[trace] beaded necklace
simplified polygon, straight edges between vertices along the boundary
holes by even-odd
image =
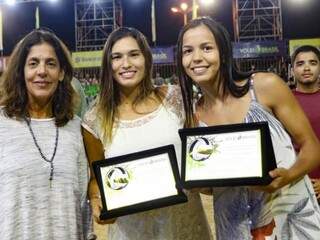
[[[56,154],[56,150],[57,150],[59,134],[58,127],[56,127],[56,133],[54,149],[53,153],[50,159],[47,158],[43,153],[38,143],[31,126],[31,120],[26,118],[25,119],[26,122],[33,139],[34,143],[38,150],[42,159],[47,162],[50,163],[50,173],[49,177],[50,185],[51,188],[51,183],[53,179],[54,172],[54,168],[53,161]]]

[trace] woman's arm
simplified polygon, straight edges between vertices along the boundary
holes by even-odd
[[[320,164],[320,149],[319,142],[312,128],[303,111],[288,87],[281,78],[274,74],[266,73],[259,73],[254,76],[254,84],[259,102],[272,111],[276,118],[280,121],[291,136],[294,142],[300,146],[300,151],[298,154],[296,162],[288,169],[278,168],[270,172],[270,175],[274,178],[273,182],[264,190],[272,192],[291,182],[296,181],[315,168]]]
[[[95,221],[100,224],[113,223],[116,219],[112,219],[107,221],[103,220],[102,222],[99,217],[101,212],[102,206],[99,188],[93,172],[92,163],[95,161],[104,159],[104,149],[102,144],[101,141],[96,138],[88,131],[84,128],[82,126],[82,133],[84,141],[87,157],[89,162],[90,170],[90,178],[88,190],[88,194],[90,201],[93,216]]]

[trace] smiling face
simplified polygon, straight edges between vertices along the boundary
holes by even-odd
[[[200,25],[186,31],[183,37],[182,50],[182,64],[187,75],[194,81],[200,85],[209,81],[214,81],[217,77],[219,72],[220,66],[220,57],[219,50],[214,37],[212,33],[209,28],[204,25]]]
[[[139,47],[137,42],[134,38],[130,37],[124,37],[116,42],[113,46],[111,52],[111,56],[113,75],[115,81],[119,84],[120,88],[128,89],[137,87],[143,79],[145,75],[145,58],[142,53],[141,49]]]
[[[311,51],[307,51],[309,52],[301,52],[296,56],[293,67],[293,72],[295,79],[297,82],[297,84],[309,86],[313,85],[317,85],[317,83],[320,73],[320,61],[315,53]]]
[[[50,44],[44,42],[39,44],[32,46],[27,56],[24,68],[24,74],[25,82],[27,90],[29,105],[36,103],[41,105],[48,104],[51,100],[57,88],[59,80],[63,80],[64,76],[64,73],[60,66],[57,56],[54,49]]]

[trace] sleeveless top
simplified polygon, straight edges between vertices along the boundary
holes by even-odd
[[[214,188],[213,192],[214,196],[214,208],[216,227],[217,239],[239,240],[248,239],[252,239],[251,230],[265,226],[273,222],[275,226],[268,239],[288,240],[319,239],[320,233],[320,212],[310,179],[306,176],[301,180],[291,183],[272,194],[252,190],[248,187],[236,187]],[[253,79],[250,79],[250,90],[251,100],[249,108],[243,123],[267,121],[268,122],[277,164],[278,167],[289,168],[293,165],[296,160],[295,152],[289,135],[279,120],[262,105],[257,100],[253,84]],[[204,122],[199,122],[200,126],[204,126]]]

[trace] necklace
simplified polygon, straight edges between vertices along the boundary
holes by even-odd
[[[54,149],[53,153],[50,159],[49,159],[45,156],[44,155],[37,141],[33,131],[31,127],[31,120],[29,120],[25,118],[27,125],[31,134],[36,147],[37,147],[38,150],[42,159],[47,162],[50,163],[50,176],[49,174],[50,188],[51,186],[51,181],[53,180],[54,168],[53,161],[56,154],[57,147],[58,143],[59,134],[58,127],[56,127],[56,133]]]

